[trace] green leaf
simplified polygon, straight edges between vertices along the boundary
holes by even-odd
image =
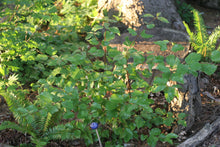
[[[125,142],[129,142],[133,137],[133,133],[131,129],[130,131],[130,128],[126,128],[125,130],[125,134],[126,134],[124,138]]]
[[[74,130],[74,134],[73,132],[74,136],[73,134],[74,137],[79,139],[81,136],[81,131],[79,130]]]
[[[114,94],[112,94],[110,98],[110,102],[114,103],[115,104],[119,104],[120,102],[120,104],[124,102],[124,98],[120,95]]]
[[[166,85],[158,85],[160,86],[156,86],[152,89],[153,90],[151,91],[156,93],[162,91],[166,88]]]
[[[180,51],[184,49],[184,47],[182,45],[178,44],[174,44],[171,50],[174,52]]]
[[[118,105],[109,101],[109,102],[106,103],[105,106],[107,110],[108,110],[107,115],[110,115],[110,118],[115,117],[115,115],[113,111],[112,110],[116,109],[118,106]],[[110,112],[111,110],[113,112]],[[112,115],[113,115],[113,116],[112,117]]]
[[[94,56],[97,57],[103,57],[104,55],[104,51],[101,49],[97,49],[96,47],[92,47],[88,52]]]
[[[167,118],[163,120],[163,124],[165,124],[167,126],[172,126],[173,120],[174,122],[174,118],[169,118],[171,117]]]
[[[122,55],[120,54],[116,56],[113,58],[113,61],[117,61],[116,64],[117,65],[123,65],[127,63],[127,61],[125,57]]]
[[[36,58],[37,61],[46,61],[48,58],[48,56],[43,54],[38,54]]]
[[[103,29],[103,26],[99,25],[94,25],[94,28],[93,26],[92,31],[97,31]]]
[[[108,56],[112,58],[116,56],[121,54],[121,52],[116,49],[109,49],[108,52]]]
[[[158,139],[159,141],[158,137],[157,137],[150,135],[148,139],[147,140],[148,145],[152,147],[155,147],[157,143]]]
[[[53,95],[50,93],[45,91],[41,93],[40,93],[39,97],[39,101],[41,101],[41,102],[46,104],[47,103],[48,103],[52,102],[53,98]]]
[[[164,41],[159,41],[153,42],[156,44],[160,46],[160,50],[163,51],[167,50],[167,44],[170,42],[167,40],[162,40]]]
[[[104,26],[106,29],[109,29],[110,24],[106,22],[105,21]]]
[[[178,59],[175,55],[168,55],[166,58],[166,60],[167,64],[168,64],[172,67],[176,66],[174,65],[179,65],[180,63],[179,57]]]
[[[84,119],[86,119],[84,118],[90,119],[91,115],[89,115],[88,110],[84,109],[83,109],[79,111],[77,117],[77,118],[81,119],[79,118]]]
[[[105,36],[106,41],[110,41],[114,39],[115,38],[115,34],[112,32],[106,31]]]
[[[60,68],[62,67],[58,67],[54,69],[51,73],[51,75],[56,76],[58,74],[60,74],[62,69]]]
[[[148,34],[146,34],[144,29],[141,33],[141,37],[145,38],[146,39],[152,38],[153,36],[154,35]]]
[[[120,36],[120,32],[118,28],[116,27],[110,27],[109,30],[110,31]]]
[[[173,133],[170,133],[165,136],[165,140],[163,141],[169,142],[167,143],[173,144],[172,138],[173,139],[174,138],[178,138],[178,135],[177,135]]]
[[[166,85],[166,84],[168,80],[164,78],[159,77],[155,77],[154,82],[154,84],[162,85]]]
[[[134,53],[130,56],[133,57],[134,61],[133,64],[136,65],[143,63],[145,59],[143,56],[143,55],[136,53]]]
[[[178,124],[186,127],[187,125],[185,120],[178,120]]]
[[[155,27],[155,24],[149,24],[145,26],[149,29],[151,29]]]
[[[157,12],[156,17],[157,15],[157,17],[161,15],[161,12]]]
[[[189,66],[192,72],[193,71],[197,71],[201,69],[201,64],[198,62],[193,62],[189,64]]]
[[[163,72],[164,73],[170,73],[170,69],[164,65],[163,64],[159,64],[157,67],[157,69]]]
[[[80,70],[79,68],[76,68],[72,73],[71,77],[75,80],[79,78]]]
[[[74,113],[69,111],[69,112],[64,113],[63,118],[64,119],[69,119],[74,118],[75,114]]]
[[[174,87],[168,87],[164,90],[165,94],[165,97],[168,102],[171,102],[176,95],[177,94]]]
[[[137,34],[138,33],[134,30],[130,28],[127,29],[132,36],[136,36]]]
[[[144,126],[145,122],[140,116],[137,116],[135,120],[135,123],[138,129]]]
[[[169,22],[166,18],[162,17],[157,17],[159,21],[160,20],[162,22],[166,23],[170,23]]]
[[[146,140],[148,136],[146,135],[141,134],[141,141],[145,141]]]
[[[205,63],[201,64],[201,70],[207,74],[207,75],[211,75],[216,71],[217,67],[217,65]]]
[[[161,134],[161,130],[158,128],[154,128],[150,130],[150,136],[157,136]]]
[[[192,53],[188,55],[185,59],[186,63],[189,64],[193,63],[194,62],[199,62],[201,59],[201,55],[196,53]]]
[[[102,44],[103,46],[107,46],[111,43],[108,41],[107,41],[102,40]]]
[[[178,119],[184,119],[186,116],[186,114],[184,113],[179,113],[178,115]]]
[[[211,60],[215,62],[220,62],[220,51],[216,50],[212,52],[211,55]]]
[[[90,38],[94,37],[94,34],[90,32],[89,32],[86,37],[85,40],[89,40]]]
[[[160,115],[165,115],[165,113],[166,113],[164,109],[157,108],[156,107],[155,112]]]
[[[94,37],[93,37],[87,41],[92,45],[98,45],[99,43],[99,41]]]
[[[72,110],[74,107],[73,102],[71,100],[67,100],[61,103],[64,109],[65,108],[66,108],[68,112],[69,111]]]
[[[125,38],[125,41],[122,43],[127,46],[132,46],[133,44],[133,42],[129,40],[129,37],[127,35]]]
[[[144,14],[143,17],[155,17],[151,14]]]

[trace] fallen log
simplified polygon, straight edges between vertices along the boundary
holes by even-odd
[[[211,123],[208,123],[197,133],[192,137],[184,141],[184,142],[177,146],[178,147],[194,147],[199,145],[205,141],[205,139],[206,139],[214,132],[220,130],[220,117],[217,118],[219,119],[216,119],[213,123],[209,124]]]

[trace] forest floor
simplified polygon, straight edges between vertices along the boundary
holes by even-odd
[[[201,129],[203,128],[205,124],[210,123],[211,123],[217,119],[220,115],[220,102],[215,101],[208,96],[206,95],[202,95],[201,93],[202,103],[202,109],[201,114],[197,119],[195,123],[190,131],[186,132],[185,139],[189,138],[195,134]],[[203,92],[207,92],[212,95],[212,96],[218,100],[220,100],[220,65],[218,65],[218,68],[216,72],[212,76],[208,76],[204,74],[201,75],[201,81],[200,85]],[[8,129],[0,132],[0,147],[3,147],[3,144],[8,144],[13,146],[17,146],[21,143],[26,143],[30,142],[30,136],[25,136],[25,134],[12,130]],[[209,9],[197,6],[192,5],[193,7],[204,13],[203,17],[207,26],[211,29],[208,30],[211,31],[220,24],[220,11],[218,10]],[[220,146],[220,127],[219,130],[217,130],[204,141],[200,146],[203,147],[213,146],[217,147]],[[3,121],[7,120],[14,121],[14,119],[12,115],[9,111],[7,106],[5,102],[1,102],[1,97],[0,99],[0,123]],[[77,146],[85,146],[79,141],[64,141],[62,142],[57,143],[55,142],[51,142],[49,146],[59,147],[60,146],[66,147]],[[157,145],[162,147],[165,146],[170,146],[169,145],[164,145]],[[176,142],[179,143],[184,140]]]

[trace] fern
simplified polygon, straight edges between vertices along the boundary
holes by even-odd
[[[198,53],[203,55],[203,57],[210,57],[212,51],[216,49],[216,45],[217,41],[220,37],[220,26],[219,26],[214,30],[210,36],[208,36],[206,27],[204,23],[204,21],[201,15],[198,10],[193,10],[194,21],[195,33],[192,32],[187,24],[184,21],[184,24],[186,28],[186,30],[190,37],[190,41],[194,50],[198,52]],[[218,50],[220,50],[220,47],[218,47]]]
[[[79,139],[84,132],[88,132],[89,131],[85,128],[84,130],[80,130],[75,128],[75,124],[72,123],[74,122],[68,122],[70,123],[62,124],[61,124],[49,129],[46,134],[47,137],[51,140],[66,140]]]
[[[45,105],[42,102],[40,106],[37,99],[34,103],[33,103],[25,99],[25,92],[23,93],[18,90],[18,91],[14,90],[16,91],[6,92],[1,92],[0,95],[3,95],[8,105],[10,110],[13,114],[17,122],[17,123],[7,121],[3,122],[0,126],[0,130],[8,129],[9,128],[17,130],[22,132],[23,133],[27,133],[32,136],[32,143],[36,144],[36,146],[42,146],[46,145],[50,138],[51,139],[68,139],[72,138],[73,135],[71,130],[74,128],[70,127],[66,127],[72,125],[57,125],[56,122],[59,122],[62,118],[62,110],[59,110],[59,105],[58,106],[49,103]],[[50,136],[49,137],[46,135],[50,134]],[[58,107],[58,108],[54,108],[54,107]]]
[[[206,27],[204,24],[204,21],[200,13],[198,13],[200,12],[194,9],[193,12],[194,19],[194,23],[195,29],[197,33],[196,35],[197,43],[202,45],[202,44],[206,43],[208,37]]]
[[[208,44],[212,45],[212,48],[215,48],[216,46],[217,41],[220,37],[220,26],[216,27],[215,29],[209,37],[208,42]],[[218,48],[220,49],[220,45]]]
[[[10,129],[14,129],[23,133],[27,133],[32,136],[35,136],[35,134],[27,128],[19,125],[20,124],[17,124],[13,122],[7,121],[3,121],[5,122],[2,122],[0,126],[0,130]]]

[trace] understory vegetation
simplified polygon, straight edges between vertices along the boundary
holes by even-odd
[[[185,63],[181,62],[179,58],[172,55],[166,57],[160,56],[155,56],[149,53],[144,53],[134,49],[135,40],[129,40],[128,36],[123,43],[126,47],[123,51],[118,51],[117,48],[110,47],[110,41],[114,39],[116,35],[121,35],[118,28],[110,25],[107,21],[115,21],[108,19],[96,19],[97,13],[96,9],[98,0],[78,0],[74,1],[66,0],[24,0],[20,1],[16,0],[3,0],[0,16],[3,20],[0,24],[0,29],[1,33],[0,40],[0,93],[4,98],[16,121],[16,122],[5,121],[0,126],[0,131],[9,128],[17,130],[31,135],[32,145],[40,146],[44,146],[52,140],[65,140],[82,139],[86,145],[91,145],[98,141],[95,131],[90,129],[89,126],[92,122],[98,122],[100,126],[98,130],[102,141],[105,146],[123,146],[123,143],[134,141],[146,142],[149,146],[156,146],[158,141],[173,144],[173,140],[179,136],[171,132],[171,127],[175,125],[186,125],[184,119],[186,114],[180,113],[177,117],[173,117],[173,113],[167,111],[168,105],[177,94],[177,88],[180,88],[180,83],[184,83],[183,75],[187,74],[192,74],[197,76],[197,71],[202,71],[209,75],[215,72],[217,66],[213,63],[220,61],[219,57],[220,51],[212,48],[211,52],[207,54],[213,62],[212,63],[202,62],[204,53],[195,47],[196,52],[190,53],[185,59]],[[164,108],[152,108],[156,101],[150,98],[150,93],[157,93],[163,91],[166,101]],[[151,78],[154,65],[162,72],[162,77],[155,77],[151,85],[144,79]],[[153,36],[149,34],[144,30],[139,33],[129,28],[128,31],[132,36],[138,36],[144,38],[149,38]],[[168,21],[158,13],[155,17],[149,13],[144,16],[167,23]],[[154,42],[161,46],[161,51],[165,51],[169,42],[165,40]],[[184,49],[181,45],[173,44],[172,52],[176,52]],[[178,84],[170,85],[166,84],[169,81],[176,81]],[[146,26],[150,29],[155,28],[152,22]],[[149,68],[136,68],[141,65],[147,65]],[[199,32],[196,37],[191,37],[198,41]],[[211,38],[219,37],[219,33],[215,36],[211,36]]]

